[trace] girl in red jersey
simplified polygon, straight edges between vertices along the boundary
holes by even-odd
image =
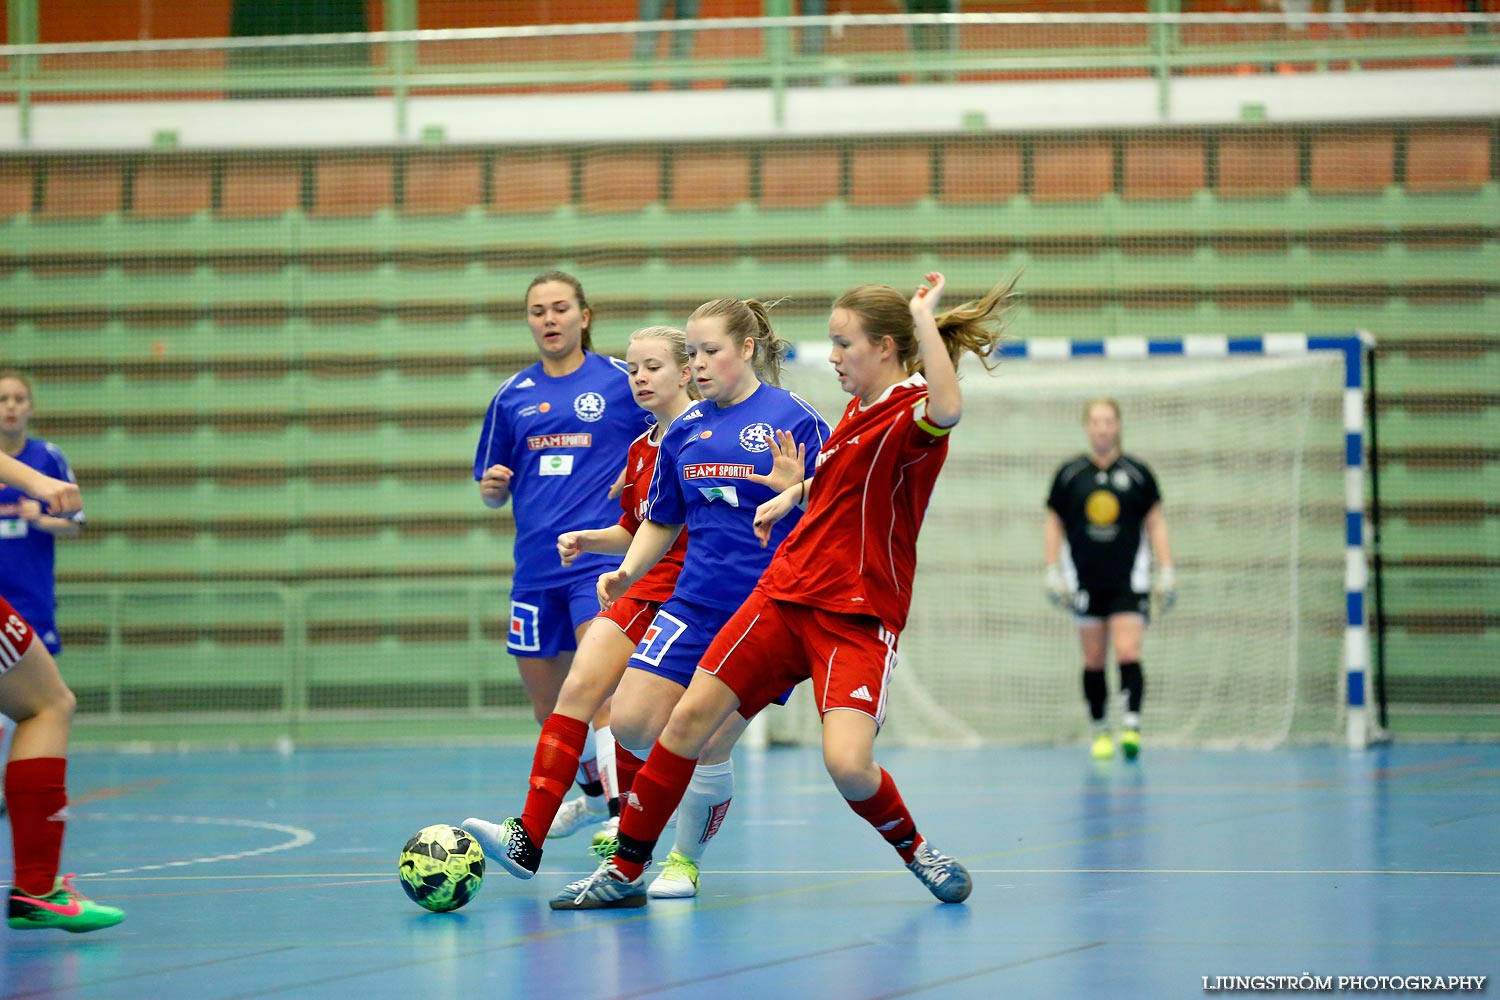
[[[462,824],[507,871],[529,880],[539,868],[542,852],[540,845],[552,824],[584,746],[588,724],[620,682],[630,658],[661,605],[672,593],[686,553],[687,532],[680,534],[665,555],[626,595],[598,614],[585,633],[552,715],[544,722],[533,763],[530,785],[521,816],[498,824],[474,817]],[[620,503],[624,512],[617,523],[606,528],[570,531],[558,535],[557,546],[563,565],[570,565],[583,552],[624,554],[643,519],[661,438],[670,424],[699,396],[690,372],[685,332],[669,327],[649,327],[632,333],[626,354],[631,386],[637,403],[655,417],[655,424],[634,441],[629,450]],[[746,724],[742,718],[725,726],[724,736],[705,749],[699,766],[709,772],[701,782],[706,787],[720,784],[712,779],[729,768],[730,750]],[[653,887],[654,895],[689,896],[697,893],[696,863],[709,837],[688,837],[682,847],[693,871]],[[640,763],[626,749],[617,756],[619,791],[624,796]],[[712,794],[702,803],[688,803],[685,813],[710,813],[725,795]],[[647,749],[649,738],[638,749]]]
[[[886,286],[860,286],[839,296],[830,319],[831,359],[842,387],[854,397],[819,455],[816,476],[780,493],[756,510],[755,531],[763,541],[795,505],[807,504],[807,514],[783,543],[748,599],[718,632],[640,773],[622,815],[617,851],[580,887],[571,909],[642,906],[645,875],[657,838],[693,773],[695,759],[722,722],[735,712],[748,719],[789,686],[811,678],[823,724],[823,754],[830,776],[850,807],[896,849],[908,867],[941,902],[962,902],[972,889],[969,873],[959,862],[938,852],[920,835],[893,781],[873,759],[873,744],[881,724],[899,636],[909,610],[918,532],[947,449],[947,437],[963,411],[955,364],[965,350],[986,359],[999,334],[997,312],[1009,296],[1009,286],[998,287],[979,300],[934,317],[945,279],[934,271],[910,299]]]
[[[16,721],[15,735],[4,775],[4,792],[8,801],[14,854],[15,882],[8,894],[7,921],[12,929],[59,929],[79,933],[111,926],[123,920],[123,911],[87,900],[72,888],[71,876],[57,877],[66,817],[66,751],[76,699],[60,677],[55,661],[25,620],[0,597],[0,712]],[[50,516],[63,516],[81,509],[81,497],[77,485],[48,477],[9,456],[0,453],[0,482],[10,483],[45,505]]]

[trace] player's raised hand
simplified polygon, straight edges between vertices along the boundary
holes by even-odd
[[[564,567],[572,565],[578,556],[584,552],[583,541],[584,531],[572,531],[561,533],[557,539],[557,547],[561,563]]]
[[[930,315],[936,310],[945,287],[945,278],[941,272],[928,272],[925,276],[927,285],[918,287],[909,303],[910,309],[913,315],[925,314]]]
[[[800,484],[794,484],[796,488],[790,487],[758,506],[753,523],[753,530],[763,549],[767,546],[774,526],[797,505],[802,488]]]
[[[806,446],[795,441],[791,432],[782,430],[766,436],[766,440],[772,452],[773,462],[771,471],[764,475],[752,473],[747,477],[752,481],[767,486],[779,493],[802,481],[805,477],[806,459]]]
[[[481,478],[479,484],[482,499],[487,506],[496,507],[502,506],[508,499],[510,494],[510,485],[513,475],[513,469],[497,464],[486,469]]]
[[[624,569],[620,568],[600,575],[597,582],[596,589],[601,609],[606,611],[610,609],[615,600],[624,596],[631,584],[628,574]]]

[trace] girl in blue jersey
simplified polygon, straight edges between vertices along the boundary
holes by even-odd
[[[606,523],[618,516],[611,490],[623,466],[630,444],[647,426],[644,413],[635,403],[623,361],[592,353],[591,311],[579,279],[562,272],[546,272],[533,279],[526,294],[527,317],[540,359],[502,384],[487,410],[473,468],[483,504],[494,509],[511,502],[515,525],[514,562],[507,649],[514,656],[538,723],[551,715],[580,637],[598,610],[593,580],[614,561],[600,555],[583,555],[570,566],[559,565],[555,539],[563,531]],[[586,748],[578,775],[586,796],[564,805],[550,834],[565,837],[590,820],[603,820],[608,813],[594,748]],[[594,721],[598,729],[607,728],[607,711]],[[607,734],[601,733],[597,743],[609,746]]]
[[[638,646],[614,695],[612,713],[618,758],[640,767],[718,630],[748,596],[779,545],[799,519],[801,510],[776,525],[763,549],[752,526],[757,507],[812,473],[830,426],[809,404],[776,384],[787,344],[773,332],[764,303],[720,298],[700,306],[686,323],[687,341],[693,373],[704,400],[689,407],[665,433],[647,500],[646,516],[619,568],[598,576],[598,602],[607,608],[662,557],[685,525],[689,536],[684,565],[671,598],[662,605]],[[664,867],[663,879],[697,885],[697,865],[683,855],[681,839],[692,824],[678,821],[678,843]],[[694,775],[695,784],[709,778],[723,784],[722,804],[702,819],[709,835],[723,822],[733,785],[727,759],[719,776]],[[554,909],[572,909],[579,892],[574,884],[550,901]],[[693,895],[664,886],[655,895]]]
[[[79,535],[84,521],[83,512],[61,517],[47,513],[38,501],[12,486],[0,486],[0,594],[24,617],[53,656],[62,652],[56,622],[55,567],[55,539]],[[0,373],[0,451],[53,479],[74,482],[74,476],[61,451],[50,442],[27,436],[34,405],[31,383],[20,373],[8,371]]]

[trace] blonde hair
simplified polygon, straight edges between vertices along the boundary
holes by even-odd
[[[663,340],[668,343],[673,361],[686,370],[690,362],[686,345],[686,335],[684,331],[671,326],[651,326],[635,330],[629,337],[627,343],[635,343],[639,341],[651,339]],[[702,397],[695,380],[690,379],[685,387],[690,399],[699,401]]]
[[[1110,397],[1095,397],[1084,403],[1082,414],[1083,422],[1087,422],[1092,409],[1097,406],[1109,406],[1113,411],[1117,422],[1122,422],[1121,410],[1117,401]]]
[[[1010,306],[1016,278],[994,286],[985,296],[936,315],[935,320],[950,359],[956,367],[962,354],[967,351],[976,355],[988,370],[999,363],[992,353],[994,346],[1004,335],[1004,313]],[[910,374],[923,370],[908,296],[889,286],[871,284],[858,286],[842,293],[834,303],[833,309],[844,309],[856,315],[861,327],[874,343],[887,336],[892,339],[903,367]]]
[[[702,303],[688,319],[724,318],[727,336],[737,345],[748,339],[754,342],[751,364],[758,378],[771,385],[780,386],[781,365],[791,345],[774,332],[769,317],[769,309],[783,301],[762,302],[754,299],[721,298]]]

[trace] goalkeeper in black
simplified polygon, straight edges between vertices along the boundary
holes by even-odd
[[[1103,398],[1087,402],[1083,412],[1089,451],[1063,464],[1055,475],[1046,504],[1045,543],[1045,585],[1048,599],[1071,611],[1078,626],[1084,659],[1083,687],[1093,725],[1092,756],[1100,761],[1114,757],[1115,743],[1107,717],[1108,688],[1104,671],[1109,647],[1113,645],[1120,675],[1120,690],[1125,709],[1121,718],[1120,748],[1126,759],[1134,759],[1140,751],[1140,716],[1144,687],[1140,648],[1155,594],[1158,612],[1166,612],[1175,601],[1175,581],[1167,529],[1156,478],[1145,462],[1121,452],[1121,418],[1118,402]]]

